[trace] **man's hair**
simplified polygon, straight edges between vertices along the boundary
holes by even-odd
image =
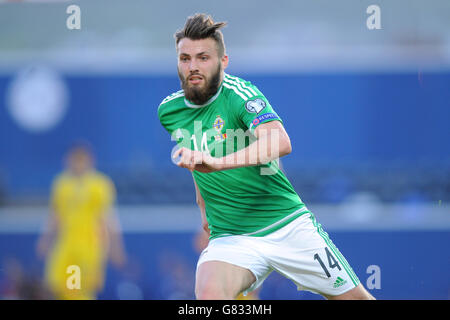
[[[216,41],[218,52],[219,57],[223,57],[225,53],[225,46],[222,33],[219,29],[223,27],[228,23],[224,22],[214,22],[210,15],[207,15],[202,13],[198,13],[193,16],[188,17],[188,18],[183,29],[177,31],[174,35],[176,42],[176,47],[180,40],[184,38],[188,38],[192,40],[199,40],[204,39],[211,38]]]

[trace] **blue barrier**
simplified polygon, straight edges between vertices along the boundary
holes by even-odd
[[[337,231],[329,232],[330,237],[347,259],[363,284],[367,287],[367,281],[371,274],[366,271],[368,267],[374,265],[380,268],[380,289],[369,290],[377,299],[449,299],[450,281],[449,269],[450,263],[450,254],[448,250],[450,231],[394,231]],[[198,255],[193,246],[194,233],[188,232],[178,233],[126,233],[124,238],[130,260],[129,266],[123,271],[119,271],[108,265],[107,280],[103,292],[99,295],[100,299],[136,298],[153,299],[193,299],[194,273]],[[0,261],[4,263],[7,258],[15,257],[24,267],[27,273],[38,278],[42,275],[43,263],[35,258],[34,247],[37,234],[0,234]],[[303,291],[298,292],[294,284],[274,272],[265,282],[259,294],[261,299],[322,299],[317,295]],[[0,266],[0,284],[5,281],[5,268]]]

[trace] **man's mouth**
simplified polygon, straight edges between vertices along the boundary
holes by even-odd
[[[189,83],[193,84],[195,84],[193,85],[198,84],[202,81],[203,81],[203,77],[198,75],[193,75],[188,78]]]

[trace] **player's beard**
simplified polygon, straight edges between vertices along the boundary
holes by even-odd
[[[178,74],[180,79],[182,89],[184,90],[185,98],[189,101],[197,105],[201,105],[208,101],[210,98],[216,94],[220,84],[221,64],[219,63],[217,68],[210,78],[208,78],[203,75],[202,76],[204,80],[204,86],[200,88],[196,86],[190,86],[188,79],[181,74],[180,70],[178,70]],[[188,77],[192,75],[190,73]]]

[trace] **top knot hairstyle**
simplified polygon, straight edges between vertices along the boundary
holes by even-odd
[[[225,53],[225,46],[222,33],[219,29],[223,27],[228,23],[224,22],[219,22],[215,23],[211,17],[211,16],[204,14],[198,13],[193,16],[188,17],[188,18],[183,29],[177,31],[174,36],[176,40],[176,46],[184,38],[188,38],[192,40],[198,40],[210,38],[214,39],[217,45],[218,53],[219,57],[223,57]]]

